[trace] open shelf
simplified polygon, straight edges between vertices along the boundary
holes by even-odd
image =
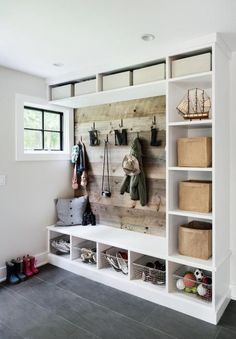
[[[188,295],[177,291],[173,292],[171,292],[172,296],[183,301],[183,300],[194,303],[195,305],[197,304],[202,306],[208,309],[211,309],[213,306],[211,302],[208,302],[204,300],[202,300],[195,295],[189,293]],[[194,307],[194,305],[191,306]]]
[[[185,216],[187,216],[186,217],[202,219],[207,220],[212,220],[213,216],[212,217],[212,213],[202,213],[198,212],[186,211],[178,209],[174,209],[176,210],[171,210],[167,213],[170,215]]]
[[[195,120],[189,121],[191,120],[185,121],[181,121],[169,122],[168,126],[171,127],[176,127],[193,128],[208,128],[212,127],[212,120],[210,119],[206,119],[204,120]]]
[[[77,258],[79,259],[76,259],[72,260],[74,264],[75,262],[77,266],[83,268],[86,267],[87,270],[88,268],[88,270],[96,272],[98,270],[96,265],[86,264],[81,261],[81,259]]]
[[[161,292],[166,293],[166,285],[156,285],[149,283],[147,283],[141,280],[133,280],[131,281],[133,285],[135,285],[139,287],[139,286],[143,288],[147,288],[146,289],[154,292],[155,293],[156,291],[160,291]]]
[[[213,266],[212,258],[208,259],[209,260],[204,260],[196,258],[185,256],[178,253],[174,253],[168,257],[170,261],[171,261],[184,265],[192,266],[197,267],[200,269],[206,270],[210,270],[211,271],[215,269]]]
[[[99,269],[99,272],[101,272],[107,275],[107,276],[122,280],[128,281],[129,280],[129,276],[124,274],[120,272],[116,272],[112,267],[105,267],[107,268],[103,268]]]
[[[210,71],[208,72],[198,73],[174,78],[170,78],[168,81],[172,83],[176,82],[177,83],[182,83],[186,84],[190,87],[195,87],[196,82],[204,84],[205,87],[207,87],[211,86],[212,78],[212,71]]]
[[[149,97],[165,95],[166,93],[166,80],[162,80],[160,81],[152,82],[138,85],[120,88],[112,90],[102,91],[94,93],[87,94],[74,97],[65,98],[63,99],[50,101],[51,104],[73,108],[85,107],[98,105],[110,103],[130,100]]]
[[[201,172],[212,172],[212,168],[210,167],[206,168],[208,167],[203,168],[205,167],[180,167],[174,166],[172,167],[168,167],[169,171],[184,171]]]

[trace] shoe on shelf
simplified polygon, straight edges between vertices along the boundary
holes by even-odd
[[[51,242],[51,246],[58,251],[62,253],[66,254],[70,253],[70,243],[67,241],[63,239],[59,239],[61,240],[54,240]]]
[[[25,277],[30,277],[34,274],[33,273],[31,270],[30,258],[28,256],[24,256],[23,259],[23,273],[27,276]]]
[[[6,263],[6,279],[8,283],[12,284],[16,284],[20,282],[20,280],[15,273],[15,267],[13,263],[8,261]]]
[[[36,267],[36,260],[34,256],[31,256],[27,255],[28,259],[29,257],[30,263],[30,269],[33,274],[37,274],[39,271]]]
[[[128,266],[127,261],[128,257],[126,253],[121,252],[117,252],[116,255],[117,262],[119,267],[123,274],[124,273],[126,276],[128,273]]]
[[[11,262],[14,266],[15,274],[20,280],[21,281],[23,281],[27,279],[27,277],[23,272],[23,260],[19,257],[16,259],[12,259]]]

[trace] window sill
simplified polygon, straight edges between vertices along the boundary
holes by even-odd
[[[50,161],[67,160],[71,160],[70,158],[70,154],[66,152],[58,152],[54,151],[49,152],[45,151],[31,151],[33,152],[28,151],[30,152],[25,152],[18,157],[17,157],[16,161]]]

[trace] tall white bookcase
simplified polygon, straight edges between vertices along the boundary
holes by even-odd
[[[166,237],[159,237],[110,228],[106,226],[60,228],[52,226],[48,226],[49,252],[49,262],[79,274],[151,301],[171,308],[212,323],[217,323],[225,309],[230,299],[229,278],[230,273],[229,226],[229,82],[229,64],[230,54],[220,38],[214,35],[214,40],[204,42],[204,38],[199,45],[184,48],[165,57],[166,67],[166,79],[150,83],[102,92],[100,87],[101,75],[97,75],[97,92],[90,94],[53,101],[52,104],[73,108],[158,95],[166,95],[166,199]],[[213,256],[208,261],[185,256],[178,254],[178,226],[193,220],[208,221],[212,223]],[[212,168],[185,168],[177,167],[176,150],[176,142],[179,137],[212,136],[213,155],[212,162]],[[212,180],[212,190],[213,207],[211,213],[201,213],[178,210],[178,182],[187,179]],[[212,302],[206,302],[187,293],[181,293],[177,290],[173,274],[182,265],[206,270],[212,273]],[[203,120],[185,121],[177,112],[176,107],[189,88],[203,88],[210,95],[212,105],[209,119]],[[161,286],[149,284],[135,279],[133,268],[133,262],[143,255],[147,255],[166,260],[166,286]],[[212,54],[212,70],[204,73],[199,73],[176,78],[171,78],[171,63],[173,59],[196,54],[210,50]],[[128,251],[129,272],[128,276],[122,275],[103,265],[101,252],[111,246],[122,248]],[[97,265],[92,267],[81,263],[74,251],[76,246],[84,240],[93,241],[97,251]],[[50,240],[61,234],[69,235],[71,242],[71,254],[67,257],[60,257],[51,251]]]

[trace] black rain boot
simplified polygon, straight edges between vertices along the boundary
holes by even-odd
[[[25,281],[27,278],[25,274],[23,272],[23,260],[19,257],[16,259],[12,259],[11,261],[14,265],[15,274],[20,280],[21,281]]]
[[[20,282],[20,279],[16,276],[15,272],[15,268],[13,263],[11,262],[6,262],[6,279],[8,283],[12,284],[16,284]]]

